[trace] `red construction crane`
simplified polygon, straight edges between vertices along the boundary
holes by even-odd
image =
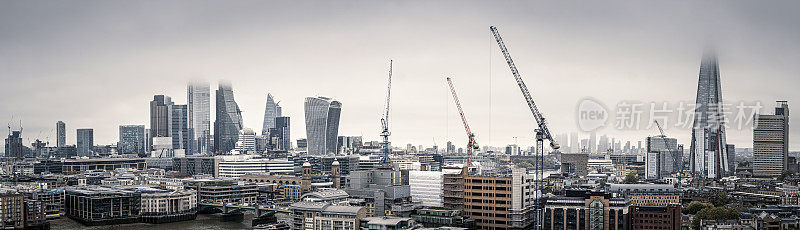
[[[472,159],[473,151],[478,151],[478,145],[475,140],[475,136],[472,132],[468,124],[461,106],[456,92],[453,85],[451,78],[447,76],[447,81],[456,105],[460,116],[466,131],[468,137],[467,152],[466,160],[467,162],[467,167],[472,167]]]

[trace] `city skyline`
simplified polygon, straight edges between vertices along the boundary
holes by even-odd
[[[594,5],[599,10],[573,9],[567,4],[528,5],[506,13],[503,4],[464,4],[448,15],[436,15],[445,4],[431,3],[426,7],[403,4],[371,3],[361,7],[371,9],[393,9],[385,18],[371,24],[342,13],[325,13],[324,7],[355,10],[352,6],[321,3],[315,6],[284,5],[286,12],[241,12],[237,15],[215,9],[211,1],[172,16],[170,9],[153,9],[148,3],[128,8],[97,3],[97,8],[72,8],[67,4],[57,6],[92,16],[93,20],[55,13],[49,8],[36,8],[23,3],[9,3],[2,11],[0,44],[9,48],[0,51],[2,79],[13,86],[0,93],[2,121],[24,122],[23,142],[27,145],[37,138],[56,141],[53,123],[60,120],[68,124],[66,144],[75,144],[76,128],[93,128],[96,144],[116,144],[119,125],[149,124],[147,103],[156,94],[170,95],[177,104],[186,104],[186,81],[199,78],[213,82],[226,78],[234,84],[237,102],[242,110],[244,127],[256,129],[263,123],[264,99],[268,91],[281,99],[284,116],[294,117],[292,142],[304,136],[303,99],[310,96],[330,96],[348,105],[342,113],[339,136],[363,136],[365,141],[379,140],[380,118],[383,106],[385,61],[395,59],[391,142],[396,146],[453,142],[458,147],[466,146],[464,134],[444,83],[445,76],[459,76],[464,99],[471,104],[465,108],[477,137],[483,145],[504,146],[519,138],[519,146],[531,146],[534,123],[497,49],[491,41],[488,25],[500,26],[523,75],[555,134],[577,132],[575,108],[583,95],[590,95],[611,108],[621,100],[656,101],[693,101],[700,57],[708,39],[714,39],[726,101],[760,101],[767,112],[775,100],[787,100],[790,106],[798,95],[791,87],[797,85],[798,28],[784,22],[798,21],[798,16],[783,10],[797,7],[774,7],[778,12],[740,12],[745,8],[765,9],[760,4],[735,2],[711,11],[719,18],[692,15],[713,3],[657,3],[651,6],[633,4],[619,9],[614,4]],[[637,142],[658,133],[656,129],[618,130],[606,127],[597,133]],[[752,125],[739,130],[727,129],[727,142],[741,148],[752,146]],[[667,134],[689,147],[690,128],[664,127]],[[628,21],[640,10],[651,11],[659,7],[667,10],[640,21]],[[204,11],[231,17],[216,24],[201,20]],[[58,26],[87,27],[59,36],[65,39],[51,40]],[[297,21],[288,20],[291,14],[308,10],[322,15]],[[32,16],[43,16],[26,27],[11,22]],[[537,19],[561,19],[557,26],[536,23]],[[237,38],[214,41],[223,33],[237,34]],[[599,20],[597,28],[585,27],[583,20]],[[699,22],[679,29],[671,25],[691,21]],[[356,11],[363,18],[379,17],[371,13]],[[303,38],[312,32],[326,39]],[[791,133],[790,143],[800,141],[798,134]],[[91,46],[75,43],[80,39],[88,39]],[[529,16],[527,11],[539,12],[541,16]],[[597,38],[587,42],[580,38],[589,36]],[[242,2],[236,9],[252,7]],[[250,31],[236,24],[255,27]],[[789,144],[790,150],[797,150],[797,144]],[[330,48],[329,41],[342,45]],[[321,21],[338,22],[320,26]],[[252,9],[267,9],[256,4]],[[22,99],[12,95],[29,95]],[[563,12],[563,16],[547,12]]]

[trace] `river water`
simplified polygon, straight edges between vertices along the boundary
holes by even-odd
[[[143,223],[119,225],[95,226],[85,226],[66,217],[49,221],[53,230],[77,230],[81,229],[94,230],[167,230],[176,229],[199,230],[246,229],[251,229],[251,216],[246,216],[242,222],[221,222],[219,215],[198,215],[196,219],[192,221],[188,221],[160,224],[147,224]]]

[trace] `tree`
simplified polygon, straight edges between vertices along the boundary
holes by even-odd
[[[683,210],[684,214],[688,214],[693,215],[697,214],[700,211],[706,208],[714,207],[714,205],[709,203],[705,203],[697,201],[692,201],[687,207],[687,208]]]
[[[736,209],[729,209],[720,207],[716,207],[710,206],[712,207],[707,207],[697,212],[691,224],[693,229],[700,229],[700,225],[703,220],[726,220],[739,219],[740,215]]]
[[[718,207],[722,207],[729,203],[730,202],[730,198],[729,198],[727,193],[725,192],[718,192],[716,197],[712,202],[714,206]]]
[[[779,181],[783,181],[785,178],[793,176],[795,172],[791,170],[783,170],[778,178]]]
[[[639,183],[639,179],[638,178],[635,174],[632,173],[627,175],[626,176],[623,182],[625,184],[637,184]]]

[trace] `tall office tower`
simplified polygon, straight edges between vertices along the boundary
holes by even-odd
[[[727,152],[728,164],[729,169],[733,172],[735,172],[735,154],[736,156],[735,145],[733,144],[727,144],[726,147]]]
[[[93,129],[77,129],[77,135],[76,148],[78,156],[90,156],[91,154],[91,150],[94,145],[93,140]]]
[[[268,94],[267,97],[266,106],[264,116],[262,131],[262,135],[267,135],[269,131],[271,128],[275,128],[275,118],[279,116],[278,113],[278,107],[273,98],[271,94]]]
[[[212,148],[211,144],[210,101],[210,87],[208,82],[202,81],[195,81],[189,83],[187,87],[187,97],[188,101],[187,105],[188,111],[188,124],[192,139],[190,145],[191,149],[190,153],[208,153]]]
[[[595,151],[597,146],[596,143],[596,134],[593,130],[590,135],[589,142],[587,148],[588,151],[591,152]]]
[[[646,177],[649,179],[658,179],[679,171],[682,166],[683,159],[678,147],[677,139],[673,138],[668,138],[660,135],[653,137],[647,137],[646,142]]]
[[[119,154],[138,154],[141,156],[146,156],[146,143],[145,125],[120,125],[119,128],[119,142],[117,147]]]
[[[571,133],[570,134],[570,149],[569,153],[576,153],[580,152],[580,137],[579,137],[577,132],[573,132]]]
[[[725,148],[726,144],[724,124],[724,119],[718,62],[714,53],[706,52],[701,62],[698,85],[691,142],[692,172],[695,176],[706,178],[719,178],[732,172],[728,169],[726,149]]]
[[[338,137],[339,120],[341,111],[341,103],[331,98],[323,97],[307,97],[304,104],[305,110],[306,131],[308,144],[308,154],[314,154],[321,155],[325,154],[338,153],[337,145]]]
[[[788,102],[778,100],[774,115],[760,114],[755,115],[755,121],[753,135],[753,173],[754,177],[776,177],[780,175],[783,170],[787,169],[788,156],[789,128],[789,117]]]
[[[270,128],[269,133],[270,141],[270,145],[273,150],[283,150],[287,151],[291,149],[290,128],[290,117],[275,117],[275,128]]]
[[[21,131],[12,131],[5,140],[5,151],[6,157],[15,157],[19,158],[24,157],[23,154],[23,146],[22,142]]]
[[[145,132],[145,153],[150,153],[152,150],[152,139],[150,129],[147,129],[146,127]]]
[[[56,147],[62,147],[66,146],[66,126],[64,122],[59,120],[56,124],[56,132],[57,132],[56,136],[57,140],[56,143]]]
[[[192,149],[191,146],[192,134],[189,129],[188,118],[188,109],[187,105],[173,105],[172,109],[171,128],[171,135],[173,142],[172,146],[175,151],[178,155],[187,153]]]
[[[153,101],[150,102],[150,138],[163,137],[171,137],[172,112],[172,108],[174,104],[169,96],[161,95],[155,95]]]
[[[601,135],[599,138],[599,139],[596,146],[597,146],[597,152],[599,153],[603,153],[607,151],[610,148],[608,138],[606,135]]]
[[[214,152],[218,154],[221,153],[227,153],[234,149],[238,140],[239,132],[242,128],[243,124],[242,123],[241,111],[238,105],[235,101],[232,87],[229,82],[221,81],[216,92],[216,119],[214,123]]]

